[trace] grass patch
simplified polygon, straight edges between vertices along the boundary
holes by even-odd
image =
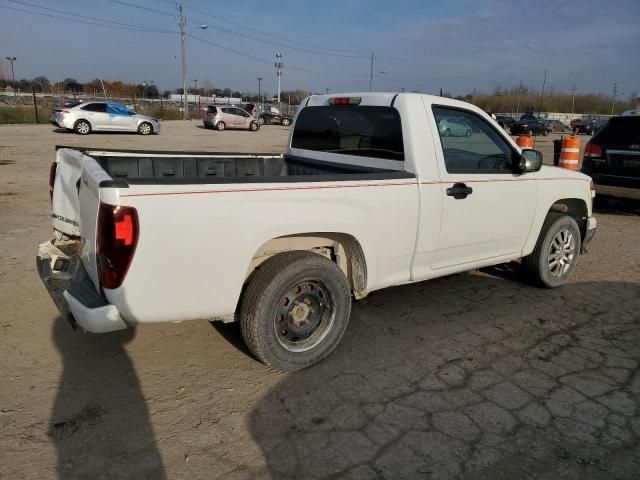
[[[7,106],[0,106],[0,124],[15,124],[36,123],[36,119],[34,110],[32,106],[17,106],[13,107]],[[38,110],[39,123],[48,123],[50,117],[51,109],[47,107],[39,107]]]

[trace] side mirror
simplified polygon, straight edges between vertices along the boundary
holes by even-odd
[[[543,154],[537,150],[531,149],[523,149],[521,154],[517,168],[520,173],[533,172],[539,171],[541,169],[543,162]]]

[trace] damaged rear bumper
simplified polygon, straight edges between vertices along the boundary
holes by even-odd
[[[39,245],[36,262],[39,274],[53,301],[64,318],[69,320],[74,327],[79,326],[85,330],[94,333],[104,333],[119,330],[126,329],[127,325],[121,317],[116,306],[107,303],[103,296],[98,292],[86,271],[79,256],[74,254],[68,255],[55,245],[52,240]]]

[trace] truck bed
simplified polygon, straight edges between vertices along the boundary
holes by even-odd
[[[243,153],[218,153],[116,150],[95,148],[85,149],[74,147],[57,147],[77,149],[92,157],[114,180],[100,183],[102,187],[125,187],[129,185],[168,184],[192,184],[278,182],[356,180],[368,180],[406,178],[414,178],[413,174],[401,171],[341,163],[326,162],[287,155]]]

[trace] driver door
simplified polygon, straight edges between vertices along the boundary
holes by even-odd
[[[500,261],[518,257],[528,237],[533,220],[537,201],[536,173],[515,174],[511,164],[520,155],[496,128],[485,119],[473,112],[450,107],[434,105],[432,109],[436,126],[443,118],[456,117],[471,129],[463,136],[445,136],[437,129],[440,138],[436,140],[436,153],[439,163],[442,204],[442,216],[436,252],[432,258],[432,270],[450,268],[455,271],[463,268],[474,268],[474,264],[490,264],[489,259]]]

